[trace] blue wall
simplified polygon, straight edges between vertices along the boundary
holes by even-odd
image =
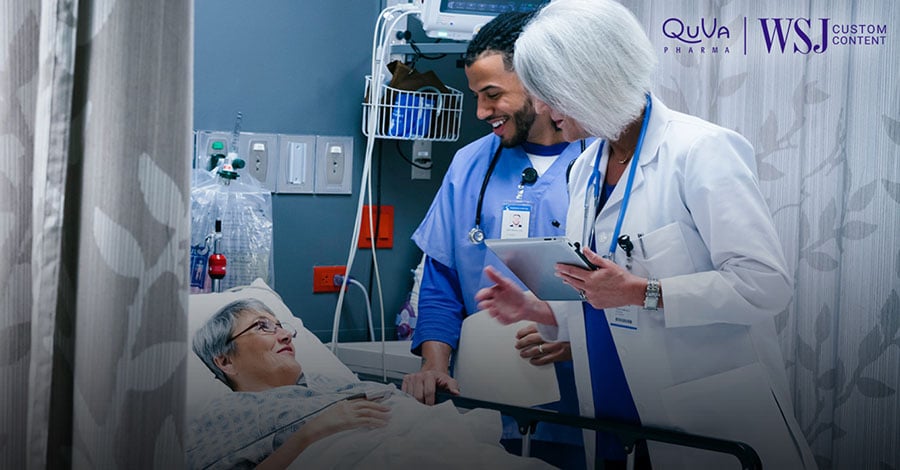
[[[287,0],[195,0],[194,129],[231,130],[237,111],[242,111],[244,131],[290,134],[346,135],[354,137],[353,195],[273,195],[275,287],[291,310],[321,339],[330,340],[337,294],[312,294],[312,265],[345,265],[355,216],[366,141],[360,130],[365,75],[369,73],[372,36],[381,2],[352,0],[305,1]],[[373,166],[373,190],[381,186],[381,204],[395,206],[394,248],[378,251],[388,337],[393,338],[393,320],[412,285],[411,271],[422,255],[409,238],[426,212],[456,148],[489,131],[486,125],[477,121],[462,69],[456,67],[456,55],[435,61],[420,60],[418,70],[434,69],[446,84],[465,92],[463,127],[458,143],[434,143],[433,154],[435,162],[431,180],[410,180],[410,167],[396,152],[397,140],[377,140]],[[362,290],[351,286],[345,297],[340,341],[364,340],[366,308]],[[350,273],[374,293],[375,283],[369,284],[371,256],[368,250],[360,250]],[[379,325],[377,299],[373,304],[376,330]],[[405,154],[410,155],[411,142],[400,142]]]

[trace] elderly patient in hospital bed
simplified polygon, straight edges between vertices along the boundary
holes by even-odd
[[[229,303],[218,310],[195,331],[193,339],[193,350],[216,378],[231,389],[198,384],[189,364],[187,457],[190,468],[287,468],[400,468],[425,466],[443,468],[545,468],[543,461],[510,455],[499,445],[501,422],[498,412],[477,410],[461,413],[449,402],[429,408],[390,385],[360,381],[335,358],[314,335],[301,326],[299,334],[265,303],[252,297],[261,297],[251,288],[244,293],[251,295]],[[191,316],[197,310],[192,299]]]

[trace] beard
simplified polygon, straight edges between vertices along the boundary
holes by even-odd
[[[511,118],[515,124],[513,136],[508,139],[501,139],[501,146],[508,148],[514,147],[526,142],[531,128],[536,118],[536,114],[534,108],[529,98],[520,109],[514,112]]]

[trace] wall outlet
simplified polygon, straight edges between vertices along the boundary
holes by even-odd
[[[411,165],[411,179],[416,180],[430,180],[431,176],[431,167],[433,163],[432,158],[432,141],[417,140],[413,142],[412,151],[412,160],[415,165]]]
[[[334,275],[344,275],[346,271],[346,266],[313,266],[313,293],[318,293],[339,292],[340,288],[340,285],[335,285],[334,280]]]
[[[315,192],[316,137],[312,135],[293,135],[279,134],[279,170],[276,183],[276,193],[292,193],[311,194]]]
[[[279,147],[277,134],[242,132],[239,137],[238,154],[245,162],[245,167],[238,172],[243,175],[248,174],[261,183],[263,187],[272,192],[276,191],[276,177],[278,166]]]
[[[371,248],[372,244],[371,230],[377,225],[378,236],[376,238],[376,248],[393,248],[394,207],[389,205],[377,206],[372,206],[372,215],[376,218],[371,223],[372,227],[370,229],[369,209],[370,205],[364,205],[362,215],[360,231],[357,247],[366,249]]]
[[[316,157],[315,170],[316,174],[315,185],[315,194],[352,194],[353,138],[344,136],[316,136]]]

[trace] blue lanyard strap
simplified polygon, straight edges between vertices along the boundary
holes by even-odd
[[[599,198],[600,187],[601,183],[600,178],[599,165],[604,147],[606,141],[601,141],[597,151],[597,155],[595,159],[593,171],[589,179],[588,183],[588,187],[591,187],[593,184],[593,195],[595,199]]]
[[[608,252],[609,257],[612,258],[615,252],[617,245],[617,241],[619,237],[630,197],[633,181],[648,125],[652,105],[650,95],[646,94],[646,107],[639,137],[630,168],[622,204],[616,224]],[[594,191],[598,192],[599,188]]]

